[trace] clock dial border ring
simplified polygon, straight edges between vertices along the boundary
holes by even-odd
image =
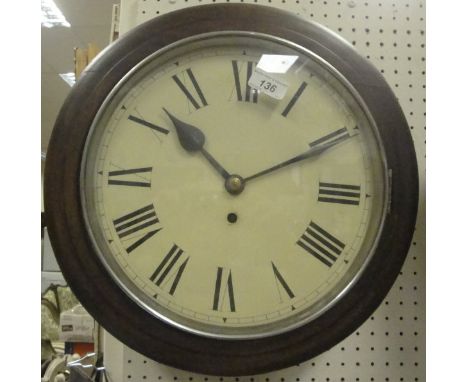
[[[113,276],[116,283],[137,303],[151,314],[168,323],[180,329],[196,334],[219,339],[249,339],[267,337],[286,332],[312,321],[338,302],[341,298],[354,284],[360,276],[372,256],[375,249],[373,244],[366,256],[361,267],[348,281],[344,280],[315,304],[310,309],[301,313],[302,319],[289,325],[284,325],[280,328],[274,328],[268,332],[261,332],[249,334],[213,333],[206,330],[192,328],[169,318],[152,308],[148,297],[136,288],[132,288],[128,285],[131,281],[118,266],[114,259],[108,259],[104,256],[92,231],[86,211],[91,202],[87,203],[84,178],[86,170],[86,160],[91,138],[102,115],[106,113],[108,106],[114,101],[114,97],[126,86],[127,79],[131,79],[137,72],[146,70],[146,65],[151,63],[154,59],[177,48],[196,43],[201,43],[214,37],[224,39],[232,37],[250,37],[255,36],[256,39],[274,42],[284,46],[288,46],[309,57],[340,82],[357,102],[374,130],[376,128],[371,116],[360,96],[346,79],[333,67],[312,52],[308,51],[301,47],[282,39],[260,33],[224,31],[213,33],[208,33],[187,38],[167,46],[148,56],[125,75],[111,91],[98,112],[90,129],[84,150],[80,181],[81,193],[81,200],[83,204],[83,217],[86,223],[89,236],[94,246],[94,251],[100,258],[109,273]],[[388,207],[388,171],[385,157],[381,157],[381,166],[385,172],[384,199],[382,208],[385,212]],[[385,218],[383,211],[382,218],[374,239],[378,241]],[[333,294],[337,287],[339,292],[327,302],[326,297]],[[236,179],[239,175],[232,175],[226,179],[226,185],[231,178]],[[382,145],[377,135],[378,145]],[[122,278],[126,278],[128,282],[122,282]],[[109,264],[109,260],[113,263],[113,267]]]
[[[174,12],[143,24],[108,48],[85,72],[66,101],[57,120],[46,161],[45,182],[45,207],[52,244],[56,253],[68,255],[58,256],[58,261],[69,284],[86,307],[98,320],[106,323],[106,329],[135,350],[169,365],[215,375],[244,375],[258,373],[293,365],[323,352],[354,331],[377,307],[392,285],[404,261],[411,239],[417,211],[418,178],[414,151],[405,118],[394,96],[378,71],[361,58],[350,46],[323,28],[283,11],[257,6],[227,4],[204,6]],[[110,90],[139,62],[155,51],[184,38],[199,34],[226,31],[231,30],[269,34],[295,43],[317,54],[341,73],[360,94],[376,123],[389,168],[392,174],[390,194],[391,203],[377,248],[362,275],[341,300],[314,321],[285,333],[266,338],[222,341],[181,331],[161,321],[156,321],[153,316],[131,302],[125,294],[112,280],[97,257],[93,255],[93,245],[87,233],[82,211],[79,184],[82,154],[91,124]],[[127,322],[139,322],[138,327],[130,326]]]

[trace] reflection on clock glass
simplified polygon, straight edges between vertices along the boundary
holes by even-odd
[[[189,39],[154,54],[131,71],[118,85],[101,108],[88,138],[82,173],[83,204],[89,232],[103,263],[125,292],[143,308],[160,319],[189,331],[208,336],[250,338],[284,332],[314,319],[335,303],[355,280],[371,255],[382,224],[387,197],[385,158],[381,154],[377,134],[357,96],[333,69],[312,54],[282,40],[255,34],[218,34]]]

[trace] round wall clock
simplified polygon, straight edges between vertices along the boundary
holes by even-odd
[[[405,259],[412,235],[417,211],[418,177],[415,155],[408,127],[398,103],[380,74],[347,43],[324,28],[283,11],[261,6],[225,4],[189,8],[161,16],[136,28],[105,50],[86,70],[61,108],[49,147],[45,173],[45,205],[51,241],[65,277],[85,308],[112,334],[138,352],[169,365],[198,372],[219,375],[249,375],[290,366],[322,353],[356,330],[378,306],[391,287]]]

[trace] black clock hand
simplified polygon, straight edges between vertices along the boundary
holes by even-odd
[[[319,155],[330,148],[347,139],[350,138],[350,135],[346,135],[335,139],[327,143],[316,146],[311,147],[310,149],[303,153],[283,162],[245,178],[242,180],[245,182],[267,174],[285,167],[303,160],[314,157]]]
[[[186,151],[191,152],[200,151],[202,154],[221,176],[226,180],[230,175],[216,159],[204,149],[205,137],[204,133],[198,128],[179,120],[164,108],[163,109],[167,115],[168,115],[175,127],[180,144]]]

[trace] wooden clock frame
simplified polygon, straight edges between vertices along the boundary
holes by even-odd
[[[155,360],[178,368],[215,375],[251,375],[291,366],[316,356],[339,342],[358,328],[380,304],[392,286],[404,262],[413,235],[418,203],[418,174],[415,153],[407,123],[395,97],[380,73],[343,40],[319,25],[304,20],[290,13],[263,6],[240,4],[215,4],[184,9],[160,16],[139,26],[117,40],[94,60],[74,86],[59,114],[48,149],[45,172],[45,209],[51,242],[59,264],[66,279],[79,300],[104,328],[131,348]],[[223,340],[205,337],[183,331],[159,320],[133,302],[113,280],[96,254],[84,222],[80,192],[80,176],[82,156],[89,130],[102,103],[121,78],[146,57],[174,42],[196,35],[223,31],[245,31],[272,35],[292,42],[318,55],[338,70],[359,93],[376,123],[391,176],[390,205],[376,250],[359,279],[337,303],[313,321],[287,332],[269,337],[245,340]]]

